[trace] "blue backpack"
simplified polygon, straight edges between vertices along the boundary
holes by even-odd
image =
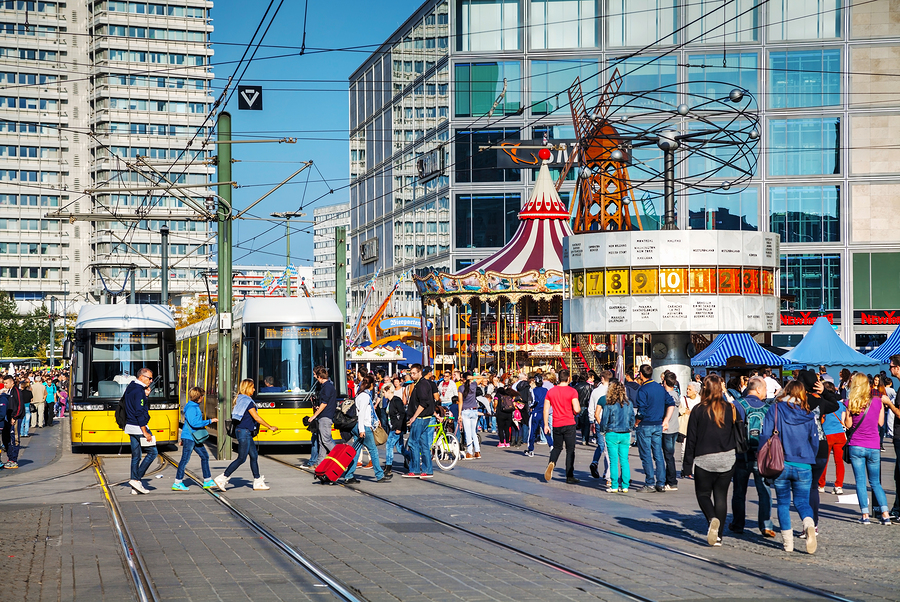
[[[743,397],[737,400],[745,412],[745,420],[747,441],[749,450],[755,453],[759,448],[759,439],[765,417],[769,409],[770,405],[766,403],[763,407],[757,408],[752,406]]]

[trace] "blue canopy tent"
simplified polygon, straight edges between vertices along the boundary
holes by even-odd
[[[891,356],[896,354],[900,354],[900,326],[887,338],[888,339],[873,351],[867,354],[867,357],[876,360],[880,363],[888,363]]]
[[[755,366],[779,366],[791,363],[782,357],[763,348],[747,333],[730,333],[718,335],[708,347],[691,359],[691,366],[719,367],[728,365],[729,358],[739,356],[745,360],[746,365]]]
[[[421,364],[423,359],[422,352],[415,349],[401,342],[393,343],[393,347],[398,347],[403,350],[404,360],[399,362],[398,365],[402,367],[407,367],[417,363]]]
[[[834,330],[830,322],[824,317],[819,317],[798,345],[783,356],[787,360],[797,364],[833,366],[869,366],[882,364],[880,360],[871,358],[856,351],[845,343]]]

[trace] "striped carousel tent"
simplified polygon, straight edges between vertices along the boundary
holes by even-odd
[[[568,209],[561,200],[549,172],[547,161],[543,161],[531,197],[519,213],[520,224],[512,239],[497,253],[457,273],[463,275],[481,271],[507,275],[516,275],[533,270],[538,271],[542,270],[562,273],[562,252],[563,238],[573,234],[569,221]]]
[[[728,365],[728,359],[737,356],[743,358],[746,364],[752,366],[782,366],[791,362],[763,348],[747,333],[729,333],[718,335],[708,347],[691,359],[691,365],[711,367]]]

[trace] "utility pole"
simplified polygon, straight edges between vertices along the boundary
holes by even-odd
[[[299,212],[275,212],[270,214],[273,217],[286,220],[286,267],[289,268],[291,264],[291,259],[290,250],[291,240],[290,219],[306,215],[305,213]],[[289,269],[288,272],[286,295],[288,297],[292,296],[291,290],[292,288],[291,282],[292,276]]]
[[[346,260],[346,227],[335,227],[335,300],[343,316],[345,325],[347,321],[347,312],[346,295],[347,297],[346,282],[347,269]]]
[[[232,171],[231,134],[231,114],[223,111],[219,116],[217,132],[218,147],[216,159],[218,182],[228,182],[218,186],[219,201],[217,214],[218,230],[218,313],[219,323],[218,346],[218,375],[217,386],[218,404],[217,445],[217,460],[230,460],[232,455],[232,440],[226,435],[225,421],[231,419],[232,405],[232,357],[231,341],[232,317],[232,215],[231,175]]]
[[[160,229],[161,239],[161,304],[168,305],[168,243],[170,230],[167,224],[163,224]]]
[[[50,365],[51,369],[54,368],[55,362],[55,323],[56,301],[56,297],[50,297],[50,310],[49,314],[50,324],[50,338],[49,347]]]

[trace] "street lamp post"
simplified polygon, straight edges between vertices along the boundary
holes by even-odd
[[[290,245],[291,241],[290,220],[297,217],[305,216],[306,214],[302,212],[274,212],[270,214],[273,218],[284,219],[286,224],[286,267],[290,268]],[[291,296],[291,279],[292,277],[289,270],[288,271],[286,294],[287,298]]]

